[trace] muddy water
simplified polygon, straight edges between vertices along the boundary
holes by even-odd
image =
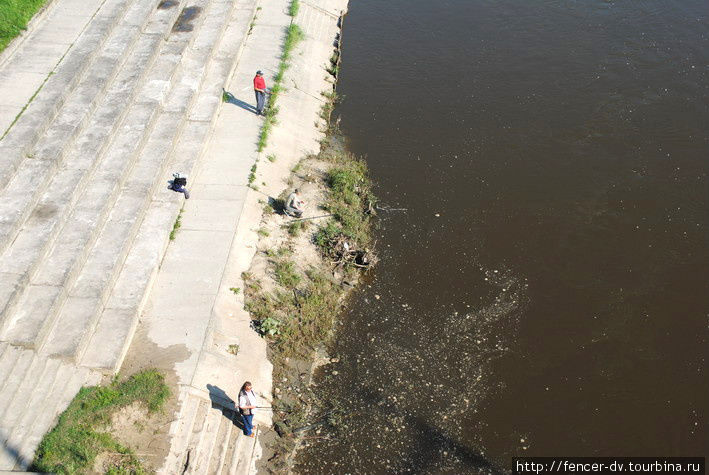
[[[345,413],[337,428],[313,433],[297,462],[302,474],[458,474],[508,470],[513,455],[709,455],[707,429],[709,394],[707,325],[709,312],[709,12],[705,0],[586,1],[456,0],[356,0],[345,22],[343,62],[339,91],[347,97],[337,111],[353,152],[366,155],[383,204],[406,211],[383,211],[377,238],[382,261],[366,286],[354,296],[330,351],[342,361],[326,367],[315,392]]]

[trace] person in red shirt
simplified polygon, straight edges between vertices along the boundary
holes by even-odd
[[[256,111],[257,115],[262,115],[265,103],[266,87],[262,72],[260,70],[257,71],[253,81],[256,100]]]

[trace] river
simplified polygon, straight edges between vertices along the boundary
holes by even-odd
[[[709,379],[707,374],[709,299],[709,14],[706,0],[527,1],[523,0],[352,0],[344,25],[344,52],[338,91],[346,97],[335,113],[352,152],[366,156],[383,207],[376,239],[381,262],[350,300],[329,352],[341,362],[327,366],[317,380],[316,393],[347,414],[337,426],[312,434],[297,459],[298,474],[459,474],[509,471],[511,456],[708,456]]]

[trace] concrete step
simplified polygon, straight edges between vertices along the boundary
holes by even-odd
[[[57,67],[54,74],[49,77],[44,85],[0,142],[0,156],[4,157],[0,165],[0,187],[4,188],[23,160],[54,118],[83,76],[84,71],[91,65],[92,59],[102,51],[102,46],[110,36],[114,28],[120,23],[129,7],[133,4],[134,0],[107,0],[98,11],[85,30]]]
[[[166,458],[164,465],[165,470],[162,472],[166,475],[174,473],[183,473],[185,458],[198,411],[201,405],[202,399],[193,395],[186,391],[181,390],[180,395],[181,404],[177,419],[172,424],[170,430],[171,443],[169,452]]]
[[[151,281],[157,270],[157,266],[167,244],[171,225],[178,212],[181,200],[165,186],[169,172],[163,181],[159,180],[154,186],[153,202],[148,205],[147,217],[154,216],[142,224],[137,238],[116,281],[112,296],[106,305],[105,316],[100,317],[95,331],[87,345],[87,354],[82,359],[82,365],[116,371],[127,349]],[[192,65],[182,69],[173,93],[166,102],[165,110],[184,112],[190,103],[194,103],[194,93],[202,80],[199,98],[205,93],[215,99],[209,113],[209,121],[188,121],[180,132],[179,142],[172,154],[170,171],[177,170],[190,173],[194,164],[200,156],[219,103],[221,88],[235,59],[233,51],[229,62],[212,60],[207,68],[207,59],[213,54],[221,54],[225,46],[216,32],[224,31],[225,23],[231,16],[235,4],[214,2],[205,15],[204,23],[190,49],[183,55],[183,64]],[[112,352],[107,352],[104,343],[110,335],[128,335],[120,348],[111,347]],[[251,17],[251,13],[244,16],[243,27],[232,33],[231,38],[237,35],[241,44],[246,36],[246,26]],[[154,176],[153,171],[145,171],[142,176]],[[140,190],[144,190],[148,183],[138,183]],[[114,342],[119,343],[121,338],[113,338]],[[133,319],[129,318],[132,309]],[[203,88],[208,83],[210,88]],[[211,87],[216,82],[218,87]]]
[[[182,116],[172,113],[164,113],[158,117],[153,132],[132,171],[120,191],[117,199],[69,293],[67,304],[62,310],[42,351],[48,354],[70,357],[81,356],[95,328],[116,277],[132,244],[148,203],[147,198],[157,177],[162,175],[162,167],[172,149],[173,141],[182,121]]]
[[[7,272],[1,274],[5,283],[14,284],[12,297],[7,298],[0,336],[15,343],[34,346],[36,341],[42,341],[51,327],[51,317],[60,307],[67,292],[66,283],[75,276],[97,234],[96,229],[109,211],[117,193],[122,176],[130,165],[133,152],[142,147],[144,127],[152,124],[156,114],[155,106],[135,104],[130,107],[126,122],[122,126],[97,171],[89,182],[47,256],[41,262],[28,286],[14,276],[27,278],[27,274]],[[11,306],[13,296],[16,304]]]
[[[34,352],[21,348],[13,348],[11,352],[16,352],[17,356],[10,356],[14,361],[9,373],[0,390],[0,408],[6,408],[14,396],[17,390],[26,376],[26,372],[30,367],[33,361]]]
[[[147,215],[134,244],[118,277],[111,296],[92,336],[80,364],[90,367],[116,371],[125,355],[149,289],[167,244],[171,226],[177,216],[181,202],[162,182],[158,181]],[[198,107],[201,120],[191,120],[186,123],[180,135],[180,140],[172,155],[169,170],[185,172],[191,175],[206,145],[207,136],[217,112],[223,85],[240,56],[255,9],[255,1],[238,4],[240,15],[235,16],[237,4],[230,5],[231,11],[223,3],[220,8],[210,9],[201,31],[214,31],[224,18],[232,18],[224,30],[221,40],[210,50],[205,46],[205,37],[200,34],[184,57],[183,62],[192,66],[183,68],[175,90],[166,103],[165,110],[182,110],[188,103],[187,97],[198,89],[199,82],[203,83],[193,108],[193,113]],[[210,51],[215,58],[210,64],[205,64]],[[107,350],[106,345],[108,340],[112,342]],[[217,40],[212,34],[212,42]]]
[[[70,196],[65,200],[44,192],[30,216],[38,222],[25,221],[23,242],[30,243],[30,224],[35,231],[45,256],[32,265],[18,260],[3,270],[0,256],[0,296],[17,294],[11,315],[2,321],[0,340],[8,339],[27,346],[41,348],[41,359],[54,367],[55,379],[46,380],[52,370],[29,363],[28,368],[42,388],[49,387],[46,398],[34,393],[25,395],[28,407],[17,416],[5,411],[2,419],[12,424],[5,436],[17,449],[13,468],[26,469],[41,438],[85,382],[98,383],[99,374],[86,367],[78,370],[65,359],[45,358],[51,354],[74,357],[92,367],[117,369],[127,349],[140,308],[168,241],[167,237],[181,202],[181,196],[165,190],[171,168],[189,173],[198,159],[220,102],[222,87],[253,15],[252,9],[242,18],[243,34],[234,42],[233,1],[214,0],[203,3],[203,26],[195,21],[195,32],[182,51],[177,41],[161,41],[160,53],[138,87],[137,95],[126,105],[123,122],[114,110],[112,119],[108,100],[98,103],[85,126],[65,153],[67,158],[49,182],[54,190]],[[181,410],[190,423],[179,422],[183,451],[171,454],[175,467],[179,467],[191,446],[196,449],[190,455],[208,472],[227,465],[237,441],[223,411],[209,409],[210,402],[192,395]],[[0,388],[0,397],[13,411],[20,406],[29,384],[18,382],[18,370],[12,370],[5,378],[2,367],[14,368],[21,355],[6,343],[0,349],[0,387],[15,388],[9,397]],[[173,24],[149,21],[144,31],[155,33]],[[114,84],[134,84],[121,79],[122,71],[114,80]],[[200,424],[209,412],[207,428]],[[39,224],[45,214],[46,232]],[[116,95],[112,105],[122,100]]]
[[[78,199],[78,192],[98,162],[109,139],[130,109],[125,107],[130,101],[147,68],[156,54],[156,48],[161,45],[160,35],[140,33],[140,28],[148,28],[153,20],[170,21],[177,15],[177,9],[172,9],[169,14],[159,9],[151,16],[152,7],[143,2],[140,8],[132,8],[124,19],[125,27],[117,30],[117,37],[109,40],[105,46],[115,56],[101,56],[99,60],[110,59],[119,64],[114,69],[101,62],[98,70],[105,74],[118,72],[108,91],[102,90],[99,99],[103,101],[97,112],[87,120],[77,143],[57,137],[50,141],[54,148],[76,145],[68,151],[79,160],[73,159],[52,179],[46,177],[61,164],[61,159],[47,155],[45,160],[35,159],[24,161],[10,188],[5,191],[4,200],[0,200],[0,248],[12,238],[12,247],[5,253],[0,261],[0,273],[15,274],[9,279],[4,279],[0,285],[0,319],[4,318],[11,310],[18,296],[17,290],[22,288],[33,268],[44,256],[56,233],[56,229],[66,218],[66,212]],[[128,55],[120,45],[127,37],[135,44]],[[94,78],[88,83],[95,88],[107,82]],[[46,190],[38,206],[33,208],[35,196]],[[16,238],[15,231],[28,214],[29,218]],[[66,135],[67,128],[60,125],[55,129],[66,133],[54,135]],[[70,109],[75,105],[70,101],[66,107]],[[144,122],[136,125],[141,128],[146,126]],[[67,116],[77,116],[76,110]],[[129,59],[118,61],[122,56]]]
[[[171,427],[172,440],[169,455],[159,473],[168,474],[179,473],[200,474],[212,474],[227,473],[230,466],[241,456],[234,453],[240,451],[241,440],[246,439],[235,426],[234,420],[236,413],[229,408],[224,407],[218,402],[211,401],[208,395],[191,388],[182,388],[180,397],[183,401],[178,417]]]
[[[34,384],[33,390],[23,395],[26,399],[26,406],[20,413],[19,419],[9,429],[9,435],[6,442],[6,445],[19,448],[22,444],[25,438],[34,426],[34,422],[45,409],[36,409],[46,407],[47,403],[46,398],[54,393],[56,386],[64,384],[63,373],[60,369],[62,363],[56,359],[48,359],[43,373],[38,380]],[[18,468],[27,468],[26,465]]]
[[[231,425],[232,429],[228,439],[228,441],[223,459],[215,471],[215,475],[229,475],[231,467],[237,464],[242,444],[246,438],[235,423]],[[238,412],[232,412],[232,422],[234,422],[239,416]]]
[[[11,370],[14,365],[16,360],[19,356],[19,352],[15,351],[14,347],[13,347],[6,342],[2,342],[2,349],[0,352],[0,389],[1,391],[10,374]]]
[[[181,207],[181,197],[165,187],[168,174],[163,174],[163,180],[158,180],[156,195],[164,196],[165,201],[155,199],[149,203],[145,218],[141,224],[138,233],[118,275],[108,300],[94,332],[87,343],[86,351],[81,360],[82,365],[94,368],[101,368],[108,372],[116,372],[128,348],[139,315],[143,307],[148,291],[159,266],[169,241],[169,234]],[[193,160],[198,159],[210,125],[202,122],[188,122],[182,131],[180,141],[172,155],[178,157],[191,156]],[[183,168],[172,168],[181,171],[190,170]]]
[[[54,427],[59,416],[68,406],[82,386],[88,386],[97,385],[101,379],[101,375],[84,368],[78,368],[73,365],[62,362],[58,370],[59,374],[50,393],[34,406],[26,410],[37,412],[37,416],[27,430],[19,444],[19,457],[17,461],[17,467],[21,469],[27,469],[33,458],[35,452],[44,435]]]
[[[32,266],[43,257],[53,235],[53,231],[62,225],[68,212],[81,194],[76,192],[81,189],[99,162],[98,158],[110,142],[110,138],[123,121],[135,89],[154,57],[161,38],[157,35],[139,35],[138,40],[114,81],[102,95],[102,103],[93,114],[85,119],[86,123],[77,134],[77,140],[61,140],[58,136],[53,142],[58,146],[64,147],[63,158],[57,155],[55,159],[39,160],[25,160],[10,187],[20,187],[16,190],[5,190],[12,198],[0,203],[0,209],[4,211],[8,206],[12,206],[15,214],[8,213],[1,232],[0,241],[5,242],[14,239],[5,253],[5,259],[14,263],[13,270],[17,273],[31,272]],[[28,179],[23,179],[26,169],[34,183],[28,183]]]
[[[185,467],[188,469],[193,466],[197,457],[197,448],[201,439],[204,435],[207,424],[207,418],[211,403],[207,400],[200,398],[199,404],[192,427],[192,431],[189,435],[189,439],[184,451],[182,460],[178,467]]]
[[[164,154],[170,150],[175,136],[179,131],[182,118],[176,113],[158,113],[166,92],[170,92],[173,78],[180,65],[181,55],[195,36],[177,32],[161,45],[161,51],[135,99],[135,107],[143,106],[148,113],[157,115],[155,127],[140,128],[146,121],[136,123],[135,131],[145,142],[144,150],[133,145],[142,143],[135,138],[125,148],[112,144],[96,174],[90,180],[80,202],[89,204],[80,217],[92,219],[95,226],[78,228],[71,226],[71,216],[57,239],[52,253],[70,261],[68,265],[50,266],[48,274],[61,274],[59,283],[45,277],[41,268],[34,280],[43,287],[39,291],[52,294],[44,306],[46,312],[36,309],[29,315],[23,315],[25,322],[15,319],[16,331],[10,328],[6,334],[15,341],[20,338],[35,347],[41,347],[48,338],[43,353],[72,357],[82,353],[95,326],[111,285],[135,234],[134,229],[142,217],[148,191],[164,162]],[[57,314],[66,297],[70,297],[62,314]],[[28,326],[38,330],[34,332],[19,329]],[[62,290],[46,289],[47,283]],[[135,147],[135,153],[126,153],[129,147]],[[71,281],[75,276],[79,280],[72,286]],[[129,112],[127,120],[135,120]],[[72,238],[63,241],[63,234]],[[53,261],[51,253],[46,261]]]
[[[37,382],[41,380],[48,363],[47,358],[39,358],[34,354],[29,366],[25,371],[21,381],[9,400],[0,407],[0,427],[14,427],[27,405],[28,401],[28,395],[31,395]],[[10,390],[4,393],[10,395]]]
[[[19,309],[14,317],[5,324],[5,336],[15,342],[36,347],[41,346],[54,324],[55,316],[68,294],[68,285],[77,274],[98,234],[101,224],[114,209],[115,202],[130,171],[134,166],[144,143],[149,140],[154,118],[158,117],[159,99],[154,97],[153,88],[157,76],[168,84],[179,63],[180,54],[191,40],[182,34],[160,44],[161,50],[156,62],[149,71],[132,105],[125,114],[125,121],[102,157],[94,172],[87,180],[80,198],[73,198],[79,203],[63,225],[48,242],[36,239],[30,241],[40,248],[24,254],[40,265],[24,294],[22,282],[15,286],[15,301]],[[14,265],[4,266],[7,274],[24,276],[20,264],[11,259]],[[53,242],[54,246],[45,260],[40,260],[43,254],[42,250]],[[86,308],[77,314],[77,318],[85,318],[90,309]],[[152,18],[164,22],[165,14]],[[76,301],[72,308],[81,307]],[[95,302],[86,300],[89,305]],[[169,28],[167,23],[162,27]]]
[[[232,460],[228,471],[229,475],[248,475],[250,472],[254,451],[255,444],[257,443],[259,434],[259,429],[257,425],[253,432],[255,436],[254,438],[247,437],[243,433],[239,432],[239,443],[233,455]]]
[[[5,385],[0,391],[0,408],[7,408],[10,402],[15,396],[25,377],[25,373],[31,371],[35,366],[33,359],[33,352],[28,350],[17,349],[20,353],[16,364],[12,369],[8,379]],[[0,448],[0,470],[9,470],[13,468],[15,464],[18,452],[18,448],[8,443],[12,430],[12,426],[7,426],[0,421]]]
[[[211,474],[219,475],[226,462],[230,446],[232,439],[231,435],[235,426],[234,422],[235,412],[229,409],[223,408],[222,410],[223,420],[215,440],[215,447],[208,467],[206,473]]]
[[[229,423],[232,421],[226,421],[220,407],[212,403],[208,411],[206,421],[198,442],[194,449],[190,465],[186,473],[196,475],[200,475],[208,473],[209,466],[215,446],[219,444],[217,439],[223,422]]]
[[[96,328],[91,336],[81,360],[81,365],[93,368],[99,368],[111,373],[116,371],[120,366],[126,353],[137,324],[140,311],[143,307],[146,295],[146,289],[149,288],[158,268],[168,242],[168,235],[164,236],[163,242],[155,238],[162,235],[165,229],[170,229],[176,218],[177,211],[171,203],[162,203],[162,207],[154,207],[149,210],[133,245],[124,263],[121,273],[114,286],[106,307],[102,312]]]
[[[7,432],[7,436],[2,442],[8,447],[19,449],[28,428],[26,419],[30,417],[34,419],[42,406],[46,404],[45,398],[50,394],[50,390],[56,377],[60,361],[40,358],[35,355],[32,371],[28,372],[22,385],[17,391],[13,400],[5,412],[4,418],[0,422],[0,426]],[[12,464],[8,461],[0,464],[6,469]],[[16,455],[13,462],[17,461]]]

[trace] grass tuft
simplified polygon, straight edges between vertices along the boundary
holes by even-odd
[[[182,208],[179,213],[174,224],[169,236],[170,241],[174,241],[176,237],[177,233],[181,227],[181,220],[184,209],[185,208]]]
[[[290,66],[290,62],[293,51],[297,45],[306,36],[298,25],[291,23],[286,29],[284,42],[279,65],[278,70],[274,78],[274,84],[272,88],[265,115],[257,143],[257,147],[259,152],[265,148],[268,142],[268,138],[273,127],[277,122],[277,117],[279,110],[277,106],[277,101],[280,94],[283,90],[282,84],[285,76],[285,72]]]
[[[289,260],[277,260],[274,264],[274,273],[276,282],[283,287],[291,289],[295,288],[301,282],[301,275],[296,271],[295,264]]]
[[[325,254],[330,254],[331,244],[343,236],[347,238],[354,247],[365,248],[371,243],[371,227],[372,213],[376,200],[372,191],[367,168],[365,162],[344,151],[338,152],[329,152],[329,159],[338,163],[327,172],[326,180],[329,190],[324,208],[333,214],[333,219],[329,220],[316,234],[315,241]]]
[[[301,232],[307,229],[309,222],[304,220],[296,220],[289,223],[287,227],[288,232],[290,236],[295,237],[299,236]]]
[[[291,0],[291,2],[289,6],[289,10],[288,12],[289,16],[294,17],[296,17],[298,13],[300,5],[299,0]]]
[[[91,471],[97,456],[105,452],[111,452],[123,455],[117,465],[109,468],[109,473],[147,473],[134,453],[128,448],[122,445],[109,433],[105,431],[114,413],[120,409],[137,402],[144,404],[151,413],[160,410],[171,393],[164,382],[164,376],[156,370],[146,370],[135,374],[123,381],[114,380],[109,386],[83,387],[66,410],[60,416],[57,425],[44,437],[37,450],[32,468],[35,471],[63,474],[85,473]]]

